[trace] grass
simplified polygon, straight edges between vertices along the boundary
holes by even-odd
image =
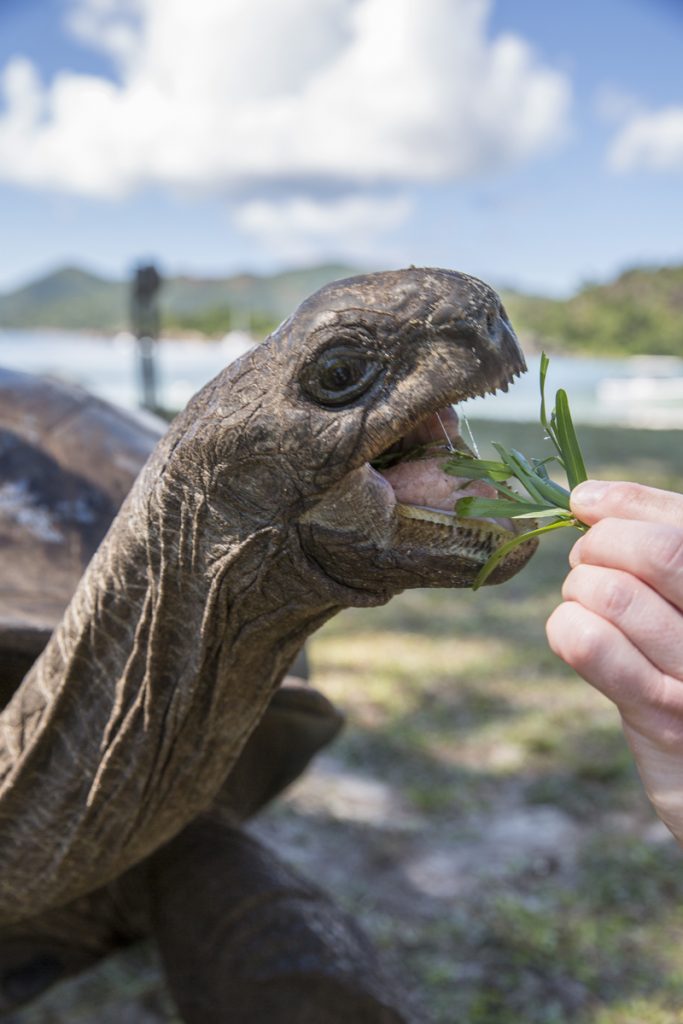
[[[412,591],[377,610],[347,611],[320,630],[310,645],[316,683],[349,715],[349,727],[335,750],[347,767],[384,781],[420,819],[423,844],[432,837],[443,858],[457,860],[475,832],[479,858],[467,869],[462,890],[433,901],[416,896],[413,910],[384,913],[381,877],[374,902],[349,896],[349,904],[393,957],[425,1003],[425,1018],[441,1024],[676,1024],[683,1021],[683,854],[657,827],[625,745],[615,709],[548,652],[543,622],[557,602],[573,537],[560,534],[545,540],[529,568],[504,586],[477,591]],[[683,447],[681,433],[582,428],[578,433],[592,474],[683,490]],[[517,815],[561,825],[557,842],[535,860],[524,852],[493,877],[488,870],[500,854],[495,831],[512,807]],[[541,459],[546,453],[536,425],[478,424],[474,433],[482,445],[500,438]]]
[[[518,546],[533,538],[539,538],[559,529],[570,528],[586,533],[588,527],[573,515],[570,506],[571,490],[587,479],[585,464],[571,416],[568,397],[563,389],[558,390],[552,411],[547,406],[545,388],[549,362],[547,355],[543,352],[540,363],[540,426],[550,451],[544,459],[530,459],[518,450],[493,442],[499,461],[483,460],[473,454],[454,451],[443,467],[446,473],[487,482],[495,488],[495,499],[478,496],[465,497],[454,504],[458,517],[509,517],[528,528],[494,550],[475,578],[471,589],[476,590],[484,584],[500,562]],[[567,482],[567,487],[550,476],[549,467],[561,468]],[[521,484],[522,490],[510,488],[513,483]]]

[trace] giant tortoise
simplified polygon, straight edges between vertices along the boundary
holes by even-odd
[[[155,422],[143,422],[71,387],[4,371],[0,377],[0,650],[0,816],[0,1011],[31,998],[50,984],[143,935],[156,937],[179,1012],[190,1024],[396,1022],[413,1019],[394,982],[388,979],[354,923],[241,830],[241,823],[292,780],[340,728],[341,717],[323,696],[288,674],[308,635],[343,607],[378,605],[408,586],[468,586],[487,555],[518,528],[509,522],[455,520],[453,498],[482,486],[453,478],[445,487],[437,454],[419,463],[399,460],[417,442],[438,440],[445,426],[460,446],[452,403],[505,387],[525,366],[500,300],[484,283],[457,272],[413,268],[337,281],[312,296],[261,345],[224,370],[196,395],[161,438]],[[526,563],[534,547],[526,543],[501,562],[491,582],[507,579]],[[399,463],[382,475],[370,463],[391,449]]]

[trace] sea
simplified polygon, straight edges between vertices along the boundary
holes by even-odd
[[[567,391],[575,422],[652,429],[683,429],[683,359],[660,356],[640,356],[625,358],[585,358],[553,354],[547,379],[547,393],[550,399],[559,386]],[[0,330],[0,366],[48,375],[80,385],[111,402],[127,408],[136,408],[140,402],[139,366],[136,340],[128,333],[111,337],[47,330]],[[246,353],[254,343],[244,332],[232,332],[219,341],[164,339],[156,344],[159,405],[172,411],[182,408],[192,395],[229,363]],[[539,409],[539,355],[528,356],[528,371],[503,394],[470,400],[457,407],[470,418],[537,422]]]

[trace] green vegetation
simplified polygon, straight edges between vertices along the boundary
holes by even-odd
[[[106,280],[77,268],[65,268],[0,297],[0,327],[8,328],[23,327],[47,327],[83,330],[111,331],[124,329],[128,324],[128,298],[124,283]]]
[[[604,285],[589,284],[567,301],[527,296],[512,292],[504,295],[506,306],[513,323],[529,346],[598,355],[618,355],[644,353],[683,356],[683,266],[654,268],[637,268],[626,271],[612,282]]]
[[[185,277],[170,277],[165,280],[160,295],[162,331],[171,334],[177,330],[197,332],[219,338],[232,328],[249,329],[258,337],[264,337],[308,295],[329,281],[351,275],[354,271],[341,265],[323,265],[316,267],[263,276],[243,274],[225,278],[208,279]],[[74,330],[87,329],[109,333],[129,329],[129,288],[125,282],[109,280],[76,268],[65,268],[0,297],[0,328],[47,327]]]
[[[606,285],[587,285],[569,300],[556,300],[505,290],[503,296],[508,312],[527,349],[546,349],[591,354],[657,353],[683,356],[683,266],[631,269]],[[291,313],[302,299],[329,281],[355,273],[350,267],[328,265],[264,276],[245,274],[224,278],[206,279],[186,277],[168,277],[161,295],[163,329],[196,331],[218,337],[231,327],[251,327],[259,337]],[[76,268],[65,268],[0,297],[0,327],[49,327],[110,332],[128,328],[128,294],[125,282],[109,280]]]
[[[176,313],[170,312],[166,315],[164,322],[164,330],[166,334],[195,332],[210,338],[219,338],[232,329],[246,330],[256,337],[262,339],[274,330],[280,321],[276,316],[254,312],[237,312],[233,308],[225,306],[217,306],[195,312]]]
[[[555,449],[555,453],[541,460],[527,457],[514,448],[508,449],[497,441],[493,443],[499,460],[484,460],[464,452],[454,452],[444,465],[444,471],[455,476],[487,481],[499,493],[497,498],[466,497],[455,503],[455,511],[459,517],[508,517],[512,519],[550,519],[550,522],[523,532],[495,550],[474,580],[473,589],[478,589],[488,578],[500,561],[515,548],[528,540],[568,526],[584,533],[588,528],[574,517],[570,509],[570,491],[588,478],[583,458],[573,424],[566,392],[561,389],[557,392],[555,405],[548,417],[546,408],[545,385],[549,361],[543,352],[540,364],[540,423],[545,436]],[[568,489],[550,479],[547,466],[552,463],[559,465],[567,478]],[[513,479],[526,490],[526,497],[508,486]]]

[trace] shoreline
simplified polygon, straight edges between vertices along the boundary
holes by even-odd
[[[683,430],[683,359],[667,356],[582,357],[556,354],[551,357],[547,391],[550,397],[559,386],[568,392],[575,424],[654,432]],[[135,408],[138,395],[138,369],[135,338],[128,332],[93,334],[87,331],[0,329],[0,365],[26,372],[51,374],[69,380],[120,406]],[[201,386],[259,342],[245,332],[233,331],[220,338],[209,339],[196,333],[163,336],[155,347],[159,377],[159,401],[165,408],[181,408]],[[527,352],[529,372],[516,381],[507,394],[464,402],[458,410],[474,422],[481,420],[492,423],[529,424],[539,421],[538,356]]]

